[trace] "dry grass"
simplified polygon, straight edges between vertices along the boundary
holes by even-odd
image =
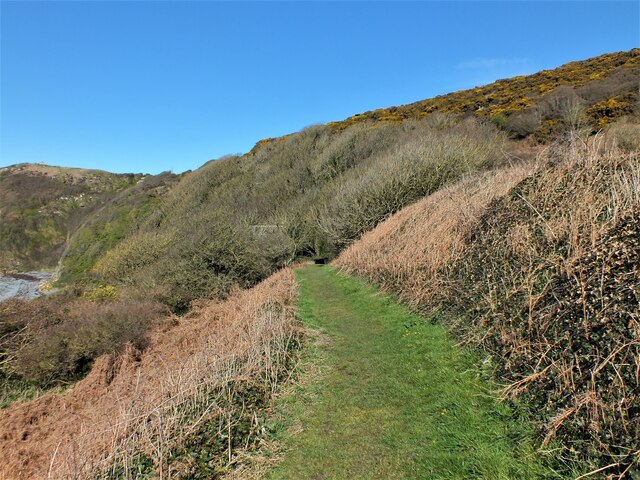
[[[153,333],[149,347],[142,354],[132,349],[115,361],[109,356],[99,357],[89,375],[64,396],[47,395],[27,404],[14,405],[0,412],[0,478],[87,478],[98,473],[102,476],[134,477],[142,457],[150,460],[158,478],[168,478],[187,473],[190,466],[188,461],[175,462],[171,460],[187,438],[206,423],[217,422],[220,434],[226,436],[229,446],[221,463],[230,465],[235,459],[237,443],[232,437],[234,422],[248,406],[239,397],[242,391],[253,386],[267,391],[274,389],[283,378],[286,362],[299,333],[293,312],[295,293],[293,276],[288,269],[276,274],[250,290],[236,292],[223,302],[204,303],[185,318],[175,320],[175,325]]]
[[[467,238],[478,223],[492,201],[505,194],[532,171],[533,167],[525,165],[514,165],[479,175],[469,176],[456,184],[427,197],[402,210],[363,236],[360,240],[344,250],[335,263],[350,273],[367,278],[377,283],[384,290],[398,293],[403,301],[415,307],[427,304],[434,293],[441,290],[446,279],[441,273],[443,268],[456,260],[465,249]]]

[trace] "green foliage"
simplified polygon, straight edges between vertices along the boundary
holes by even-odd
[[[100,171],[73,169],[30,164],[21,164],[0,169],[0,253],[0,270],[25,270],[55,266],[64,249],[67,238],[88,217],[119,192],[134,185],[143,176],[130,174],[118,175]]]
[[[158,175],[145,177],[134,185],[118,194],[99,210],[92,215],[71,237],[68,241],[60,262],[59,283],[66,284],[81,280],[89,273],[103,254],[112,248],[134,230],[138,223],[152,212],[158,205],[162,196],[167,193],[170,187],[178,181],[178,176],[165,172]]]
[[[117,296],[117,290],[114,286],[110,285],[99,285],[88,290],[82,293],[82,297],[88,300],[96,302],[101,302],[115,300]]]
[[[500,129],[503,130],[505,129],[507,125],[507,121],[508,121],[506,116],[502,114],[494,114],[490,119],[493,124]]]

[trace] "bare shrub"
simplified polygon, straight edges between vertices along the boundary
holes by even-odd
[[[574,89],[568,86],[561,86],[545,97],[544,106],[548,117],[562,120],[566,128],[570,130],[578,130],[583,126],[585,119],[585,101],[576,93]]]
[[[607,136],[608,140],[623,150],[630,152],[640,150],[640,125],[636,123],[624,121],[620,121],[611,125],[607,130],[608,135]]]
[[[128,302],[96,303],[79,299],[64,298],[43,298],[35,301],[21,300],[10,300],[0,303],[0,352],[2,359],[0,374],[6,377],[16,376],[39,387],[45,387],[74,379],[85,373],[95,358],[106,353],[117,354],[128,343],[141,350],[145,347],[147,331],[169,313],[163,305],[151,302]]]
[[[540,112],[536,107],[525,111],[512,114],[506,121],[506,130],[510,133],[512,137],[520,139],[525,138],[537,131],[541,124],[542,117]]]
[[[319,227],[330,240],[341,249],[386,218],[410,203],[458,179],[466,173],[488,169],[499,165],[504,159],[502,148],[503,140],[494,127],[481,124],[473,121],[459,123],[454,130],[443,133],[430,131],[422,132],[392,151],[374,158],[375,167],[359,171],[331,190],[319,212]]]

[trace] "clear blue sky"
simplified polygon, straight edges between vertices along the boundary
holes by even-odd
[[[398,105],[512,76],[554,67],[567,62],[639,46],[639,2],[625,2],[305,2],[295,3],[111,1],[39,2],[1,0],[0,5],[1,27],[1,133],[0,166],[23,162],[42,162],[56,165],[100,168],[117,172],[181,172],[228,153],[247,152],[259,139],[290,133],[311,124],[342,119],[353,114],[385,106]]]

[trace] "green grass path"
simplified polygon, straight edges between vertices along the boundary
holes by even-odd
[[[331,267],[308,266],[296,272],[300,284],[299,313],[306,325],[323,333],[322,340],[313,345],[312,362],[317,363],[319,373],[303,381],[302,391],[291,397],[288,412],[303,429],[301,433],[287,436],[284,459],[268,478],[277,479],[410,479],[469,478],[506,479],[541,478],[541,471],[533,459],[524,422],[518,422],[506,406],[498,404],[490,395],[488,386],[476,368],[474,358],[454,344],[443,328],[411,313],[388,297],[380,295],[359,280],[337,274]]]

